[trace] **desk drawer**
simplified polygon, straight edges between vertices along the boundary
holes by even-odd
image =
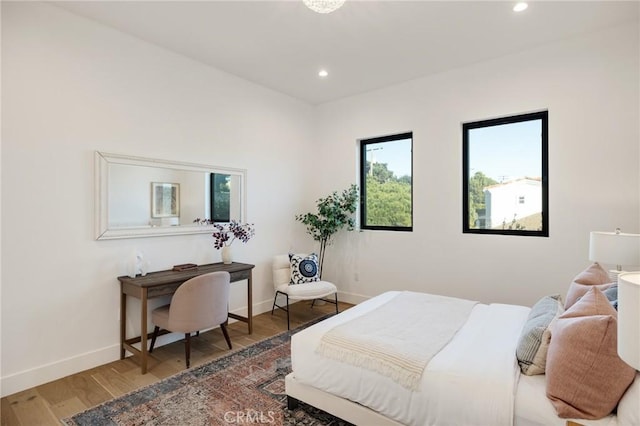
[[[147,297],[150,298],[158,297],[166,295],[173,295],[181,283],[173,283],[171,284],[165,284],[165,285],[149,287]]]
[[[251,270],[244,270],[240,271],[236,271],[231,273],[230,275],[230,279],[233,283],[233,281],[248,280],[251,276]]]

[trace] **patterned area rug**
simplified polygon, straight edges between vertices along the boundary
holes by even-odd
[[[187,370],[153,384],[90,409],[63,420],[65,425],[183,425],[187,426],[206,425],[247,425],[251,424],[272,425],[348,425],[350,424],[327,413],[302,403],[294,410],[287,410],[284,377],[291,371],[290,348],[290,336],[304,327],[304,326],[257,343],[204,365]]]

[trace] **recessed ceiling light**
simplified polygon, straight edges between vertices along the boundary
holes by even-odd
[[[324,78],[328,76],[328,71],[324,69],[323,69],[319,71],[318,74],[319,77]]]
[[[518,12],[524,11],[524,10],[528,8],[528,4],[525,2],[519,2],[513,7],[513,11]]]

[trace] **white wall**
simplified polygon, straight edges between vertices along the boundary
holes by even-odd
[[[463,68],[320,106],[317,142],[326,161],[331,163],[333,180],[323,180],[318,183],[322,191],[343,187],[357,179],[357,139],[413,131],[413,165],[414,229],[413,233],[370,231],[342,235],[340,244],[329,248],[325,265],[325,276],[340,284],[342,290],[353,295],[372,296],[390,289],[418,290],[481,300],[531,305],[544,295],[558,292],[564,296],[572,278],[588,265],[589,231],[622,229],[634,233],[640,232],[639,38],[637,25],[613,29]],[[549,110],[550,238],[462,234],[462,140],[461,123],[534,111]]]
[[[295,227],[294,214],[304,211],[301,201],[308,166],[298,161],[311,145],[314,109],[303,103],[203,65],[46,4],[2,2],[2,208],[2,396],[119,358],[119,284],[115,277],[126,274],[125,261],[133,250],[140,250],[151,263],[150,270],[162,270],[183,262],[207,263],[221,260],[208,234],[105,241],[93,240],[93,160],[94,150],[202,164],[248,169],[248,221],[256,223],[256,235],[248,244],[233,244],[236,260],[254,264],[254,303],[258,311],[270,308],[273,295],[270,267],[271,256],[309,242],[301,226]],[[231,309],[240,312],[246,308],[246,285],[233,284]],[[139,304],[131,303],[128,330],[138,330]]]
[[[544,47],[314,108],[45,4],[2,2],[2,396],[118,358],[119,291],[116,277],[125,274],[125,261],[133,249],[142,250],[155,271],[185,262],[206,263],[220,260],[208,235],[196,235],[101,241],[93,241],[93,154],[94,150],[248,169],[248,221],[256,223],[257,235],[246,245],[233,245],[237,260],[254,264],[254,302],[258,313],[269,308],[273,295],[269,264],[272,254],[313,247],[293,215],[313,209],[317,198],[357,180],[357,139],[413,130],[414,134],[414,233],[363,232],[342,233],[327,254],[325,274],[339,285],[344,298],[354,301],[392,289],[422,290],[483,300],[530,304],[545,293],[564,292],[571,278],[587,264],[588,231],[621,228],[626,232],[640,232],[638,34],[638,27],[623,28]],[[461,123],[544,108],[550,109],[550,239],[461,234]],[[315,173],[300,161],[307,149],[314,149],[319,167]],[[243,310],[244,286],[234,286],[231,309]],[[136,305],[128,318],[135,318]]]

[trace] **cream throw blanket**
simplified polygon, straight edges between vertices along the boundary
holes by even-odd
[[[388,302],[376,309],[335,327],[323,335],[317,352],[321,355],[360,367],[375,371],[392,379],[403,386],[413,390],[418,389],[422,374],[429,361],[449,342],[466,321],[477,302],[450,297],[411,292],[402,292]]]

